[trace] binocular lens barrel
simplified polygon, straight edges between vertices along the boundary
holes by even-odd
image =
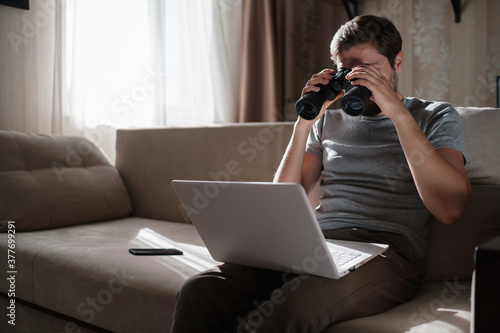
[[[319,114],[322,106],[326,99],[326,94],[325,96],[324,90],[327,88],[323,86],[319,92],[312,92],[308,93],[302,97],[297,101],[295,106],[297,112],[300,117],[306,120],[312,120],[316,118]]]
[[[321,88],[319,92],[310,92],[301,97],[296,103],[295,107],[297,112],[300,117],[306,120],[314,120],[319,114],[323,105],[326,100],[334,100],[337,93],[341,91],[343,87],[333,86],[335,90],[331,90],[328,86],[319,85]],[[345,92],[341,99],[341,106],[344,112],[351,116],[359,116],[363,114],[367,108],[371,93],[365,86],[353,86],[347,81],[345,81]]]
[[[344,112],[351,116],[358,116],[362,115],[365,111],[369,101],[371,93],[366,87],[362,86],[353,86],[350,90],[345,93],[341,100],[341,106]]]
[[[320,108],[318,109],[317,105],[314,103],[308,100],[304,99],[300,99],[296,104],[296,110],[299,116],[304,119],[307,120],[312,120],[316,118],[319,114],[321,109]]]

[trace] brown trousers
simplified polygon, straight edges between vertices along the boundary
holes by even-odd
[[[203,332],[235,332],[239,333],[256,332],[321,332],[333,324],[343,321],[380,313],[411,299],[424,273],[421,262],[414,257],[409,244],[404,236],[391,233],[372,233],[357,229],[324,230],[325,238],[383,243],[390,244],[389,249],[379,256],[342,278],[335,280],[309,275],[299,275],[229,264],[223,264],[213,269],[196,275],[188,279],[179,292],[173,319],[172,333]]]

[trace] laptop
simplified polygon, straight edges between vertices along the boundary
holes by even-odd
[[[389,245],[381,244],[325,239],[311,207],[302,185],[291,183],[243,182],[173,180],[172,185],[177,195],[213,258],[217,261],[293,273],[315,275],[337,280],[385,251]]]

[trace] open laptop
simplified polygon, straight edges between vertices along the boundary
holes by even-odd
[[[325,239],[302,186],[298,184],[288,183],[238,182],[172,180],[172,185],[190,218],[213,258],[218,261],[287,272],[311,274],[333,279],[338,279],[380,254],[389,247],[385,244],[379,244]]]

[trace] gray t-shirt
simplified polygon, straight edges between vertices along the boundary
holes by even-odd
[[[419,196],[395,129],[393,122],[385,116],[365,117],[351,117],[341,110],[328,110],[314,125],[307,142],[306,151],[321,158],[323,162],[322,181],[321,185],[323,193],[316,211],[319,224],[323,230],[349,228],[357,228],[375,232],[392,232],[406,236],[410,242],[415,255],[420,258],[425,255],[429,213]],[[425,101],[408,96],[403,102],[435,149],[447,147],[463,152],[465,162],[464,141],[460,118],[456,110],[449,103]],[[423,148],[412,157],[424,162],[429,153]]]

